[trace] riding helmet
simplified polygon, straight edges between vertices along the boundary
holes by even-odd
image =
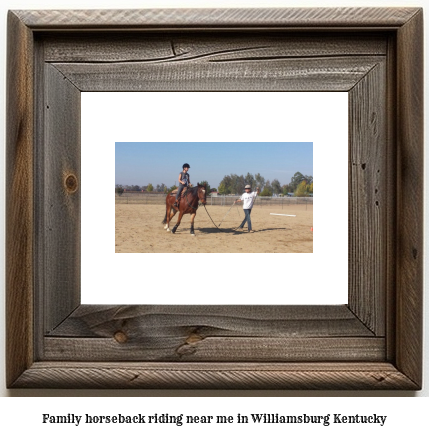
[[[185,167],[190,168],[190,165],[188,163],[184,163],[186,164],[183,164],[182,168],[184,169]]]

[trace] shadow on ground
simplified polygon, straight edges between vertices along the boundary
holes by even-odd
[[[247,230],[241,231],[242,230],[237,230],[234,228],[222,228],[218,229],[216,228],[212,228],[208,227],[210,228],[196,228],[195,230],[200,232],[204,234],[225,233],[236,235],[245,234],[249,232]],[[270,228],[254,230],[254,233],[268,232],[271,231],[283,230],[290,231],[291,229],[281,227],[283,228]],[[185,229],[181,229],[182,231]]]

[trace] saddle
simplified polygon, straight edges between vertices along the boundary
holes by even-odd
[[[185,186],[181,193],[181,196],[179,197],[183,197],[186,192],[187,192],[188,188],[192,187],[192,184],[187,185],[189,186]],[[177,194],[178,188],[174,189],[176,190],[171,191],[170,195],[175,196]]]
[[[182,190],[181,194],[180,198],[181,197],[185,194],[188,189],[188,187],[186,187]],[[170,195],[175,196],[177,194],[178,188],[176,189],[172,191],[171,191]]]

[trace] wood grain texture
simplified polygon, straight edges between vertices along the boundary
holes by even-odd
[[[387,243],[386,223],[389,200],[386,195],[387,170],[386,117],[385,103],[386,99],[386,63],[384,61],[377,64],[362,80],[357,83],[349,93],[349,292],[349,307],[367,327],[377,335],[385,336],[386,274],[387,268],[385,255]]]
[[[252,60],[241,62],[234,62],[171,63],[141,64],[137,63],[99,64],[54,63],[55,67],[65,75],[76,87],[87,92],[108,91],[115,92],[136,91],[247,91],[251,89],[255,91],[348,91],[372,69],[375,63],[382,61],[376,57],[364,58],[346,58],[271,60]]]
[[[201,32],[189,34],[174,32],[158,34],[123,34],[98,32],[90,37],[77,33],[64,37],[58,36],[54,38],[49,34],[43,34],[45,62],[92,63],[144,62],[200,61],[205,60],[209,61],[266,60],[285,58],[315,58],[349,56],[363,56],[386,55],[387,51],[386,37],[376,34],[362,35],[358,40],[350,33],[339,33],[335,36],[328,34],[293,34],[281,32],[226,32],[219,34]],[[106,42],[108,41],[108,51],[106,52]]]
[[[366,337],[375,335],[344,305],[330,306],[215,306],[184,306],[154,305],[148,306],[140,305],[122,306],[82,305],[50,332],[49,336],[65,337],[112,338],[116,332],[122,331],[129,340],[156,335],[160,338],[170,336],[174,331],[185,338],[192,334],[197,335],[202,339],[208,336],[237,337]]]
[[[81,306],[60,325],[49,334],[45,341],[44,360],[77,360],[82,361],[106,359],[113,361],[121,359],[125,350],[129,361],[325,361],[342,361],[348,359],[366,361],[382,361],[385,356],[385,338],[376,338],[346,306],[137,306],[99,306]]]
[[[396,339],[398,367],[419,385],[422,380],[422,355],[423,267],[423,162],[423,13],[421,10],[414,18],[398,31],[398,82],[402,84],[397,95],[398,194],[397,211],[397,279],[396,284],[397,300],[397,334]]]
[[[110,361],[114,362],[121,361],[126,354],[128,362],[138,361],[169,362],[287,362],[342,362],[346,361],[381,362],[385,361],[385,338],[364,337],[356,338],[296,337],[298,338],[248,337],[244,336],[226,337],[219,335],[200,337],[198,333],[182,334],[179,329],[171,329],[169,336],[163,336],[159,332],[149,331],[143,336],[129,338],[121,331],[117,331],[111,339],[65,338],[45,338],[45,348],[44,361],[74,361],[91,362]]]
[[[386,82],[387,97],[386,104],[389,109],[386,114],[387,127],[386,132],[387,143],[386,152],[386,164],[387,168],[386,181],[386,193],[388,200],[386,210],[386,221],[385,228],[387,236],[386,257],[387,270],[386,271],[386,333],[386,357],[387,361],[395,361],[396,345],[396,272],[397,215],[396,213],[397,203],[397,137],[396,133],[397,125],[397,76],[396,72],[397,66],[397,53],[396,34],[391,34],[388,38],[387,71]]]
[[[72,84],[52,65],[45,64],[45,77],[44,115],[45,123],[45,151],[43,167],[44,179],[43,187],[44,193],[44,225],[43,234],[44,246],[40,255],[45,259],[44,284],[45,305],[44,326],[45,332],[51,330],[66,318],[80,303],[80,146],[80,109],[80,91]]]
[[[337,27],[356,28],[376,27],[381,28],[397,27],[402,25],[418,12],[418,8],[350,8],[325,8],[249,9],[150,9],[128,10],[48,10],[14,11],[28,27],[39,30],[70,29],[151,29],[159,27],[163,29],[170,27],[191,29],[196,28],[225,27],[229,28],[262,27],[299,28],[333,28]]]
[[[315,390],[328,389],[348,390],[369,389],[373,390],[404,389],[416,389],[416,385],[389,363],[336,363],[334,367],[332,363],[284,363],[278,364],[248,363],[202,364],[184,363],[173,365],[169,363],[112,363],[108,362],[78,363],[67,363],[43,362],[36,363],[16,381],[14,387],[49,388],[89,388],[106,389],[110,388],[123,389],[245,389],[251,390],[260,389],[311,389]]]
[[[45,280],[46,276],[45,272],[46,266],[45,246],[46,242],[45,237],[45,190],[43,189],[45,176],[45,152],[47,152],[45,145],[45,113],[46,109],[45,94],[45,74],[44,49],[43,45],[35,42],[34,47],[34,79],[35,83],[34,98],[35,126],[33,160],[34,158],[34,184],[36,187],[34,194],[34,209],[33,213],[34,221],[34,238],[33,249],[34,269],[39,272],[34,275],[34,288],[33,292],[34,306],[34,348],[33,357],[36,361],[40,359],[40,353],[43,348],[43,340],[46,330],[44,316],[37,308],[45,307],[45,291],[46,285]]]
[[[33,53],[31,32],[13,14],[8,13],[7,72],[6,149],[6,318],[6,358],[7,362],[6,381],[9,385],[32,364],[33,349],[33,194],[34,190],[33,179],[33,74]]]

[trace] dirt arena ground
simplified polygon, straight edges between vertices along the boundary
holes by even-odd
[[[233,206],[221,225],[222,232],[214,227],[204,207],[200,206],[195,217],[195,237],[190,235],[190,215],[184,215],[180,226],[175,234],[166,231],[162,223],[165,213],[165,206],[161,205],[129,204],[116,204],[115,235],[115,253],[175,253],[179,252],[198,253],[311,253],[313,249],[313,209],[312,205],[291,205],[283,207],[254,207],[251,216],[254,233],[248,233],[246,224],[244,233],[232,230],[239,225],[244,218],[244,213],[240,205]],[[226,206],[207,206],[207,210],[215,223],[219,225],[228,210]],[[269,213],[291,214],[297,217],[274,216]],[[170,225],[170,230],[176,224],[178,213]]]

